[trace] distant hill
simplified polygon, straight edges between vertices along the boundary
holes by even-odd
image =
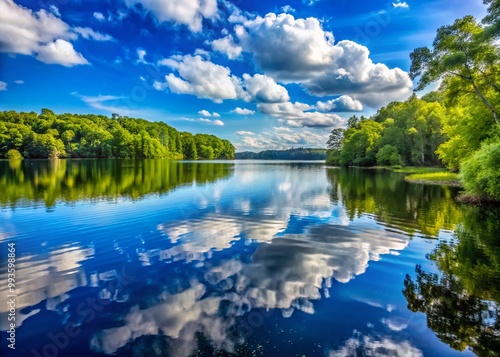
[[[277,160],[325,160],[327,151],[326,149],[297,148],[296,149],[278,150],[267,150],[257,153],[248,151],[244,152],[235,153],[235,159],[244,159]]]

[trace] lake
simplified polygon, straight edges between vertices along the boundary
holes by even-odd
[[[2,303],[0,307],[0,354],[12,356],[425,356],[498,356],[500,349],[499,303],[500,299],[500,211],[496,208],[459,205],[455,202],[456,188],[405,183],[403,174],[381,169],[330,169],[320,162],[230,161],[220,162],[176,162],[161,160],[77,160],[27,161],[19,162],[0,161],[0,274]],[[6,256],[11,243],[15,245],[16,291],[8,292]],[[2,301],[13,293],[15,302],[15,351],[7,347],[10,306]]]

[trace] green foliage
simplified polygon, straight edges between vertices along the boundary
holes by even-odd
[[[442,133],[442,125],[446,112],[442,104],[437,101],[422,100],[413,96],[405,102],[394,102],[379,110],[372,118],[359,120],[355,117],[349,119],[348,128],[344,131],[334,130],[331,135],[328,144],[336,149],[338,153],[330,153],[331,163],[347,166],[392,165],[440,165],[436,150],[445,139]]]
[[[200,158],[213,159],[234,159],[234,147],[229,141],[220,139],[212,135],[198,134],[194,136],[188,133],[182,133],[162,122],[151,122],[141,119],[122,117],[116,114],[111,118],[100,115],[55,114],[52,110],[43,108],[41,114],[10,111],[0,112],[0,157],[7,157],[8,150],[16,150],[21,153],[27,158],[92,158],[161,158],[180,159],[184,157],[194,159],[198,157],[196,150],[204,151]]]
[[[340,155],[340,165],[345,166],[371,166],[375,164],[376,148],[376,144],[380,137],[383,127],[380,123],[370,119],[361,120],[353,127],[347,129],[344,133],[344,137],[342,149]]]
[[[378,152],[376,156],[377,164],[383,166],[388,166],[401,165],[402,161],[398,151],[397,147],[396,147],[392,145],[385,145],[385,146],[381,148]]]
[[[481,197],[489,197],[500,201],[500,142],[482,144],[480,149],[473,154],[469,159],[464,161],[461,166],[461,178],[467,191],[472,194]]]
[[[21,154],[18,150],[14,149],[11,149],[7,152],[6,157],[7,159],[12,160],[19,160],[23,158]]]
[[[484,4],[488,5],[488,13],[486,17],[482,21],[483,23],[488,25],[485,30],[485,35],[488,37],[496,38],[500,36],[500,0],[483,0]]]
[[[442,162],[449,168],[455,170],[460,167],[460,162],[467,159],[476,151],[480,148],[482,142],[489,140],[497,135],[499,129],[487,108],[481,102],[478,98],[470,94],[460,96],[460,103],[449,103],[449,109],[444,121],[443,133],[449,139],[438,147],[437,153]],[[446,92],[448,92],[453,84],[450,84]]]
[[[421,90],[431,83],[444,78],[455,78],[467,92],[472,90],[486,107],[496,122],[499,123],[497,107],[492,101],[495,96],[488,90],[495,89],[498,97],[498,63],[500,59],[500,54],[492,36],[486,36],[484,28],[477,23],[473,17],[469,15],[456,20],[452,25],[443,26],[439,28],[431,49],[424,47],[415,49],[410,56],[412,62],[409,75],[413,79],[419,78],[417,90]],[[491,17],[487,22],[498,20],[498,13],[494,14],[496,8],[497,1],[485,0],[491,4],[489,17]]]

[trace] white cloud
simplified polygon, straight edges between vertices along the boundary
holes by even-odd
[[[58,7],[53,4],[52,3],[49,7],[49,11],[51,12],[58,17],[61,17],[61,15],[59,11]]]
[[[99,21],[103,21],[105,20],[105,16],[102,13],[98,12],[94,12],[93,14],[94,18],[98,20]]]
[[[136,50],[138,59],[137,62],[140,63],[148,63],[145,61],[145,57],[147,53],[144,49],[138,49]]]
[[[245,99],[265,103],[277,103],[288,102],[290,99],[288,92],[284,87],[278,84],[270,77],[259,74],[252,76],[245,74],[243,76],[244,83],[243,84],[244,88],[250,97],[244,98]]]
[[[15,80],[14,83],[19,84],[24,84],[24,81],[22,80]]]
[[[284,5],[286,6],[281,7],[282,12],[287,13],[291,13],[296,12],[296,8],[295,10],[292,6],[288,5]]]
[[[390,318],[382,318],[381,321],[385,326],[391,330],[398,332],[402,331],[408,327],[408,322],[406,319],[399,317],[392,317]]]
[[[311,6],[320,1],[321,0],[302,0],[302,3],[307,4],[305,5]]]
[[[109,35],[100,33],[95,31],[88,27],[83,28],[81,27],[77,27],[73,29],[73,31],[81,36],[85,39],[89,39],[97,41],[109,41],[114,40],[112,39],[114,38]]]
[[[286,88],[276,83],[272,78],[265,75],[257,74],[252,76],[248,74],[244,74],[243,79],[231,74],[230,68],[213,63],[208,59],[198,55],[193,56],[189,55],[176,55],[167,59],[163,59],[158,62],[158,66],[167,66],[174,70],[177,74],[172,73],[167,75],[165,83],[157,82],[153,85],[155,89],[162,90],[168,88],[171,92],[181,94],[190,94],[202,98],[209,99],[217,103],[227,99],[242,99],[248,102],[252,101],[264,103],[280,103],[289,101],[290,97]]]
[[[0,91],[6,91],[7,89],[7,83],[2,81],[0,81]]]
[[[355,356],[359,355],[368,356],[379,356],[379,351],[383,351],[384,355],[391,356],[422,357],[423,355],[422,351],[411,345],[409,341],[395,341],[386,336],[376,336],[376,337],[365,335],[365,336],[355,330],[353,337],[349,339],[338,349],[329,353],[328,357],[334,357]]]
[[[69,67],[80,64],[88,64],[88,62],[81,54],[76,52],[73,47],[71,43],[65,40],[58,39],[53,42],[40,46],[36,58],[40,61],[49,64],[59,64],[64,66]]]
[[[194,119],[188,118],[183,118],[183,120],[193,122],[201,122],[217,126],[224,126],[224,122],[218,119],[213,120],[205,118]]]
[[[210,113],[209,111],[205,110],[201,110],[197,113],[199,114],[206,117],[220,117],[220,114],[216,112]]]
[[[252,136],[256,135],[255,133],[248,131],[236,131],[236,134],[240,136]]]
[[[155,89],[161,89],[168,88],[171,92],[181,94],[190,94],[202,98],[209,99],[217,103],[221,103],[224,99],[235,99],[242,96],[241,82],[239,78],[231,74],[229,68],[218,65],[204,59],[200,56],[184,55],[186,56],[173,56],[168,59],[160,60],[159,65],[170,67],[178,73],[178,76],[172,73],[165,77],[166,83],[155,83]]]
[[[235,44],[234,39],[232,35],[228,35],[228,36],[215,40],[210,43],[213,50],[223,53],[230,59],[235,59],[240,56],[242,51],[242,47]]]
[[[407,73],[398,68],[390,69],[385,64],[375,63],[369,58],[369,52],[367,48],[351,41],[341,41],[335,44],[333,33],[324,30],[317,18],[296,19],[290,14],[270,14],[247,21],[235,27],[236,36],[243,51],[251,53],[257,66],[266,74],[278,81],[293,82],[298,83],[311,94],[320,96],[349,94],[353,98],[373,107],[384,105],[391,101],[405,99],[411,94],[412,82]]]
[[[312,131],[308,129],[284,127],[276,127],[262,132],[258,134],[253,133],[253,132],[241,131],[235,133],[242,138],[234,142],[237,151],[261,151],[265,149],[287,149],[291,147],[309,147],[324,148],[329,137],[329,133],[325,131],[319,130]]]
[[[206,110],[201,110],[197,113],[203,116],[210,117],[211,115],[211,113]]]
[[[323,68],[331,62],[333,47],[333,35],[322,30],[320,23],[317,19],[313,18],[295,20],[291,14],[281,14],[277,16],[271,13],[263,17],[258,17],[252,20],[245,21],[243,25],[237,25],[234,29],[244,51],[252,53],[256,63],[261,69],[277,78],[288,80],[307,77],[312,73]]]
[[[238,107],[231,111],[232,112],[239,115],[254,115],[255,113],[255,111],[246,108],[242,108]]]
[[[221,120],[217,119],[218,120],[212,120],[211,123],[216,126],[224,126],[224,124]]]
[[[363,111],[363,106],[361,102],[346,95],[341,96],[341,97],[324,102],[318,101],[316,105],[316,109],[321,112],[340,112],[359,111]]]
[[[295,127],[339,127],[345,120],[336,114],[328,113],[323,113],[314,111],[314,107],[304,103],[296,102],[294,103],[289,102],[285,103],[260,103],[257,107],[261,113],[269,115],[278,119],[283,123],[290,126]]]
[[[392,3],[393,7],[396,8],[409,8],[409,6],[407,2],[406,1],[400,2],[402,1],[398,0],[398,2],[394,3]]]
[[[212,19],[217,17],[217,0],[124,0],[127,6],[132,7],[137,4],[141,4],[144,8],[152,13],[160,23],[163,22],[173,22],[177,24],[187,25],[191,31],[196,32],[201,31],[203,18]]]
[[[81,54],[77,52],[69,41],[78,39],[78,34],[94,39],[103,40],[108,35],[103,35],[93,31],[88,28],[83,29],[81,28],[72,29],[69,25],[53,14],[43,9],[36,12],[22,6],[18,5],[11,0],[0,0],[0,52],[29,55],[34,56],[39,60],[46,63],[59,64],[69,67],[75,65],[88,64],[88,62]]]

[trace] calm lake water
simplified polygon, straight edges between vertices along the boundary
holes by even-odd
[[[173,162],[158,160],[63,160],[47,161],[0,162],[0,299],[0,355],[6,356],[330,356],[499,356],[500,347],[500,322],[498,318],[500,295],[500,211],[496,208],[460,206],[453,199],[458,191],[447,187],[406,184],[402,175],[391,171],[328,168],[322,163],[236,161],[232,162]],[[16,351],[9,349],[7,338],[9,306],[3,301],[7,295],[7,244],[16,243]]]

